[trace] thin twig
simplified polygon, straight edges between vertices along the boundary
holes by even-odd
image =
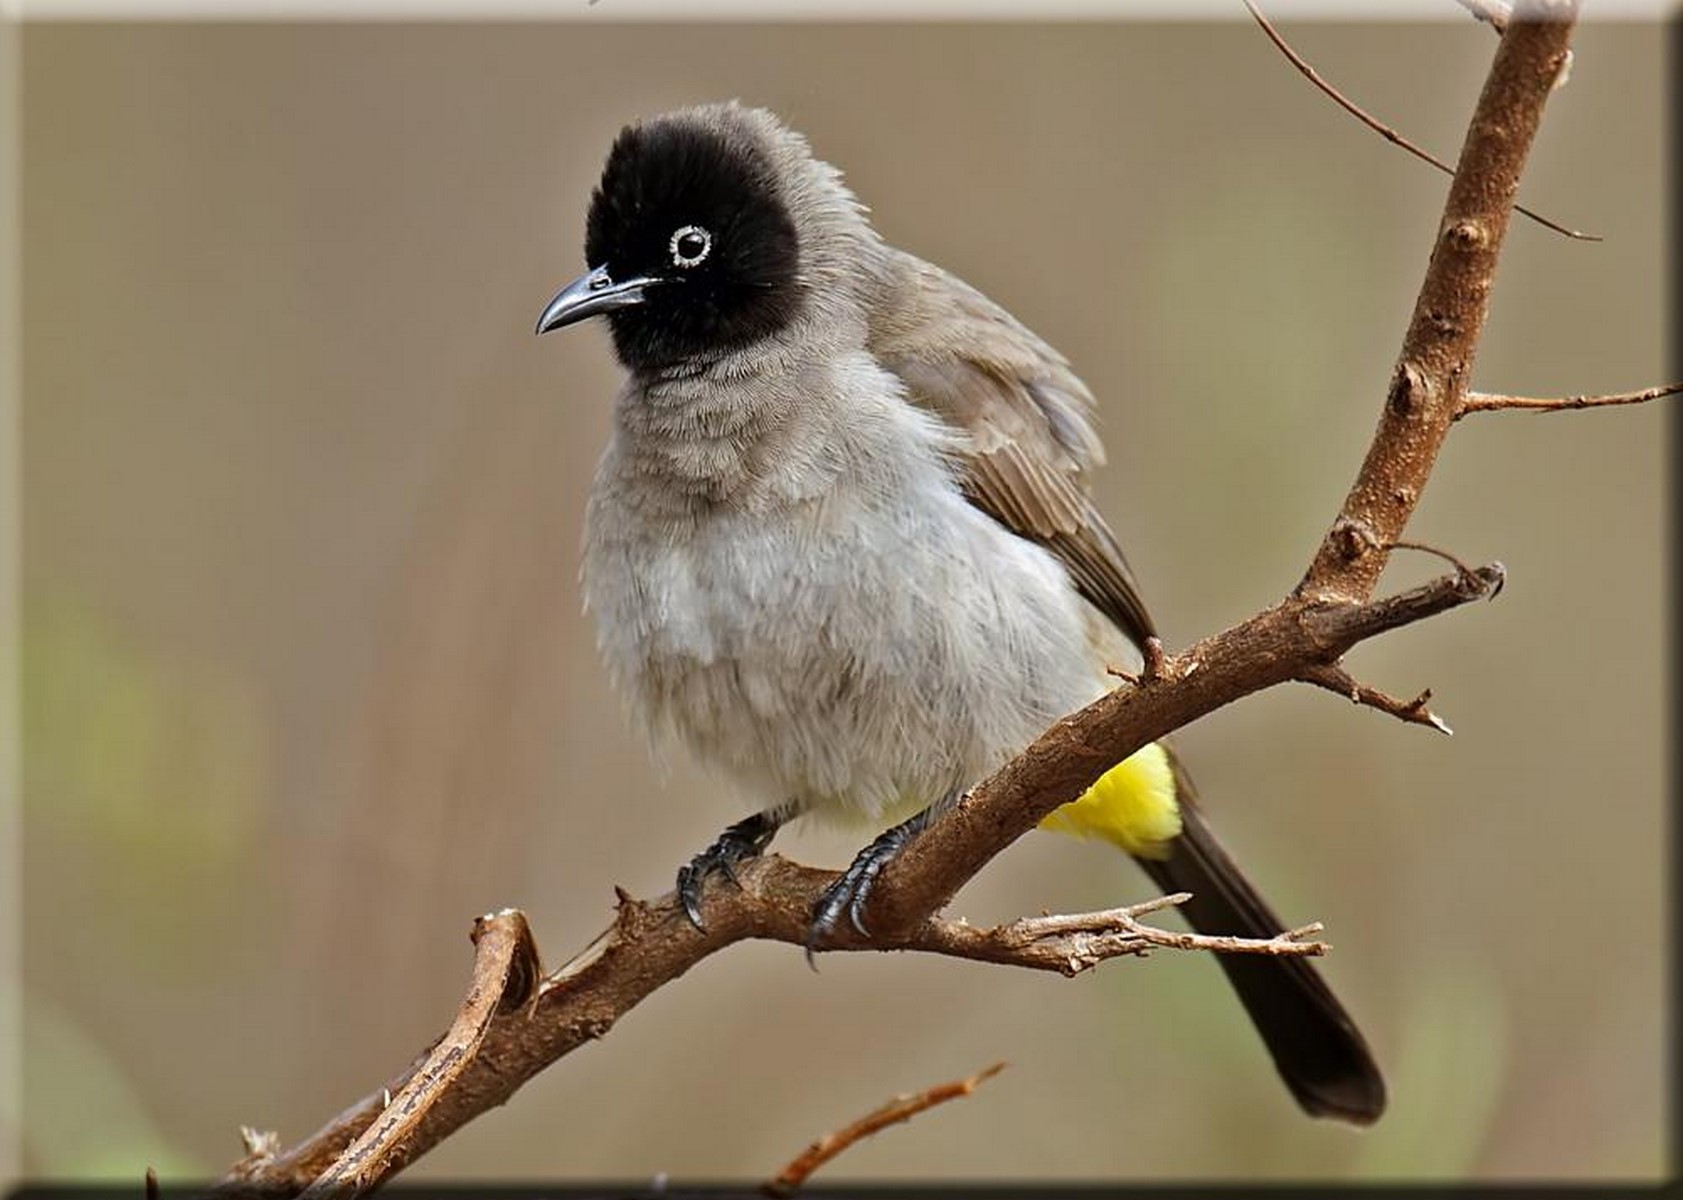
[[[1482,568],[1472,567],[1459,557],[1439,547],[1415,540],[1399,539],[1382,542],[1368,525],[1357,519],[1342,517],[1334,525],[1334,533],[1346,546],[1349,557],[1356,558],[1372,550],[1394,551],[1400,549],[1412,550],[1428,554],[1450,564],[1463,579],[1474,578]],[[1499,562],[1490,565],[1497,573],[1487,598],[1492,599],[1499,595],[1505,583],[1505,567]]]
[[[1470,413],[1508,410],[1522,410],[1536,412],[1568,411],[1588,408],[1638,404],[1683,392],[1683,381],[1632,392],[1597,395],[1578,395],[1550,398],[1538,398],[1471,392],[1466,395],[1454,414],[1456,421]]]
[[[1422,725],[1453,737],[1453,729],[1427,707],[1433,693],[1427,688],[1411,701],[1403,701],[1355,680],[1345,669],[1337,665],[1320,664],[1306,670],[1300,676],[1301,680],[1344,696],[1356,704],[1373,708],[1409,723]]]
[[[1112,919],[1115,915],[1131,919],[1174,908],[1184,904],[1193,897],[1190,892],[1177,892],[1156,897],[1121,908],[1097,913],[1066,915],[1043,913],[1038,917],[1014,923],[1015,928],[1023,928],[1029,921],[1044,934],[1083,931],[1096,919]]]
[[[1456,555],[1439,547],[1419,541],[1403,539],[1395,539],[1389,543],[1389,549],[1407,549],[1425,553],[1449,563],[1464,577],[1474,575],[1478,569],[1470,566]],[[1500,593],[1506,581],[1504,567],[1502,576],[1498,578],[1488,598],[1493,599]]]
[[[1301,74],[1343,109],[1379,135],[1447,175],[1454,175],[1453,168],[1394,129],[1378,120],[1332,85],[1287,42],[1252,0],[1242,0],[1255,21],[1270,40]],[[1603,240],[1600,235],[1571,229],[1521,205],[1514,204],[1515,210],[1543,226],[1572,239],[1596,242]]]
[[[1139,922],[1139,916],[1188,901],[1190,893],[1179,893],[1130,906],[1082,914],[1051,915],[1022,919],[990,929],[979,929],[959,921],[930,920],[915,930],[904,947],[997,964],[1049,971],[1072,977],[1108,960],[1126,956],[1142,957],[1155,949],[1272,956],[1317,957],[1331,949],[1326,943],[1309,939],[1323,930],[1319,922],[1264,939],[1166,930]]]
[[[762,1194],[782,1200],[795,1194],[817,1169],[860,1141],[894,1124],[905,1122],[922,1112],[947,1102],[970,1095],[983,1083],[1000,1073],[1007,1064],[998,1062],[964,1079],[934,1086],[915,1094],[898,1096],[840,1130],[827,1134],[811,1144],[761,1188]]]

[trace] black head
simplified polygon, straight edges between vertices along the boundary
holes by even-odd
[[[589,211],[585,251],[592,272],[559,293],[539,321],[539,333],[602,312],[608,316],[619,358],[632,369],[661,369],[750,343],[784,327],[801,307],[798,239],[769,151],[749,129],[733,129],[727,121],[741,110],[726,108],[722,120],[696,114],[680,114],[625,128],[615,141]]]

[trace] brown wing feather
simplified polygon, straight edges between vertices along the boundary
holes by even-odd
[[[1114,535],[1090,499],[1086,473],[1103,462],[1103,449],[1092,426],[1092,396],[1062,357],[993,302],[951,275],[908,255],[896,255],[887,302],[873,308],[870,347],[879,362],[902,380],[910,399],[965,434],[960,454],[966,496],[1012,532],[1046,547],[1063,563],[1082,594],[1138,645],[1155,631]]]

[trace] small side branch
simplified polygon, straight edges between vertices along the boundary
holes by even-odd
[[[1499,561],[1468,569],[1460,569],[1453,575],[1442,576],[1405,591],[1365,604],[1335,604],[1310,608],[1304,617],[1332,652],[1325,661],[1334,661],[1358,642],[1413,623],[1448,609],[1496,597],[1506,584],[1506,569]]]
[[[1536,412],[1556,412],[1590,408],[1640,404],[1664,397],[1683,393],[1683,381],[1637,391],[1598,395],[1576,395],[1563,397],[1539,398],[1472,392],[1468,393],[1454,415],[1456,421],[1471,413],[1510,410],[1520,410]]]
[[[1207,935],[1161,929],[1141,922],[1140,917],[1190,900],[1190,893],[1179,893],[1135,905],[1090,913],[1026,918],[990,929],[978,929],[961,922],[932,920],[915,931],[905,947],[987,962],[1050,971],[1071,977],[1114,957],[1147,955],[1152,949],[1166,949],[1282,956],[1322,956],[1330,947],[1311,938],[1323,931],[1318,922],[1265,939]]]
[[[1453,176],[1455,172],[1450,165],[1373,116],[1328,81],[1289,44],[1252,0],[1242,0],[1246,8],[1267,37],[1305,78],[1353,117],[1386,140],[1447,175]],[[1535,222],[1568,238],[1587,241],[1602,241],[1601,235],[1571,229],[1521,205],[1515,204],[1513,209]],[[1504,12],[1502,19],[1505,29],[1507,16]]]
[[[964,1079],[934,1086],[915,1094],[897,1096],[844,1128],[826,1135],[810,1145],[761,1188],[762,1194],[780,1200],[793,1196],[806,1182],[816,1170],[855,1144],[891,1125],[905,1122],[920,1113],[941,1104],[970,1095],[983,1083],[1000,1073],[1007,1064],[998,1062]]]
[[[1107,667],[1107,672],[1111,675],[1135,686],[1162,678],[1167,656],[1163,644],[1157,636],[1147,636],[1142,647],[1142,664],[1140,672],[1136,673],[1113,666]]]
[[[1357,681],[1342,667],[1335,665],[1318,665],[1302,673],[1301,680],[1343,696],[1356,704],[1373,708],[1409,723],[1422,725],[1452,736],[1454,730],[1428,707],[1432,693],[1428,688],[1410,701],[1403,701]]]

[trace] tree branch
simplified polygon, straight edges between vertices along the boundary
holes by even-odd
[[[1453,732],[1447,723],[1429,709],[1430,689],[1424,690],[1411,701],[1401,701],[1383,692],[1358,682],[1344,668],[1337,666],[1317,666],[1300,676],[1301,680],[1346,697],[1356,704],[1371,707],[1409,723],[1419,724],[1451,736]]]
[[[1136,918],[1182,896],[1098,914],[1025,919],[988,931],[930,917],[995,854],[1125,756],[1197,717],[1253,691],[1293,679],[1316,663],[1331,663],[1358,642],[1492,594],[1503,578],[1498,566],[1447,576],[1368,605],[1292,598],[1161,663],[1155,676],[1136,687],[1115,691],[1058,724],[933,824],[884,869],[868,910],[871,940],[842,929],[826,950],[912,950],[1075,975],[1102,960],[1163,948],[1245,953],[1320,955],[1326,945],[1304,939],[1320,931],[1316,925],[1264,940],[1213,937],[1154,929]],[[749,937],[805,946],[813,905],[835,875],[771,855],[738,865],[739,888],[717,888],[706,896],[706,931],[695,930],[671,893],[649,903],[620,892],[614,925],[543,981],[525,1010],[497,1012],[481,1034],[475,1055],[444,1088],[425,1091],[431,1105],[402,1128],[403,1160],[413,1160],[476,1115],[505,1101],[527,1080],[562,1056],[603,1035],[644,998],[713,953]],[[318,1179],[389,1108],[407,1104],[413,1078],[427,1074],[436,1050],[290,1150],[240,1162],[218,1186],[224,1194],[292,1194]],[[346,1181],[355,1195],[381,1178],[364,1172]],[[392,1155],[388,1173],[402,1164]]]
[[[1154,652],[1136,684],[1112,692],[1054,727],[935,821],[882,870],[868,909],[871,943],[842,932],[833,949],[916,950],[1074,973],[1102,959],[1167,946],[1284,954],[1319,953],[1326,947],[1303,940],[1316,926],[1259,943],[1212,946],[1209,939],[1151,929],[1137,921],[1151,906],[1078,916],[1037,918],[983,931],[933,917],[994,855],[1139,748],[1245,695],[1294,679],[1345,688],[1340,656],[1365,639],[1495,594],[1504,578],[1498,565],[1462,570],[1389,598],[1372,600],[1380,574],[1424,490],[1447,432],[1462,409],[1514,193],[1547,97],[1565,58],[1577,4],[1559,0],[1520,3],[1498,49],[1462,150],[1437,240],[1370,449],[1344,504],[1295,590],[1273,607],[1174,656]],[[364,1191],[477,1115],[507,1100],[524,1082],[568,1052],[601,1036],[643,999],[713,953],[749,937],[804,945],[813,904],[834,875],[769,856],[739,867],[740,886],[709,889],[704,933],[685,920],[671,894],[649,903],[622,893],[611,927],[516,1005],[503,1000],[528,990],[511,982],[536,952],[490,957],[483,938],[475,978],[484,982],[440,1046],[291,1150],[254,1152],[221,1182],[221,1193],[293,1194],[318,1180],[360,1137],[380,1150],[382,1167],[338,1175],[347,1190]],[[444,1085],[410,1083],[440,1078],[440,1049],[450,1061]]]
[[[1371,595],[1388,557],[1388,546],[1400,537],[1430,477],[1441,445],[1463,402],[1485,322],[1498,259],[1521,174],[1553,84],[1564,62],[1577,12],[1577,0],[1531,0],[1520,5],[1500,43],[1465,139],[1433,251],[1375,435],[1341,512],[1297,590],[1298,595],[1362,599]],[[1373,534],[1368,545],[1356,545],[1339,530],[1354,524]]]
[[[650,904],[620,892],[616,921],[586,949],[532,989],[537,957],[523,914],[509,910],[476,921],[477,952],[472,984],[450,1032],[411,1068],[289,1150],[277,1151],[271,1142],[239,1164],[217,1185],[217,1195],[360,1196],[482,1110],[502,1103],[530,1076],[556,1058],[606,1033],[616,1019],[652,991],[724,946],[753,936],[803,946],[812,903],[832,875],[771,855],[739,866],[740,889],[710,899],[708,933],[694,930],[671,893]],[[1087,914],[1027,918],[988,930],[933,918],[900,935],[853,943],[840,949],[918,951],[1073,976],[1111,958],[1144,955],[1155,949],[1312,956],[1326,952],[1318,923],[1261,940],[1161,930],[1137,919],[1190,898],[1183,893],[1123,908]]]

